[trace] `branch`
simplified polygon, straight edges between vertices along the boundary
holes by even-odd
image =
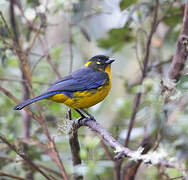
[[[75,131],[70,135],[69,136],[69,143],[72,155],[73,166],[81,165],[80,150],[80,145],[79,143],[77,131]],[[69,30],[69,34],[68,32],[69,40],[69,51],[70,57],[69,74],[73,73],[72,72],[73,66],[73,45],[72,30],[71,17],[70,15],[68,24]],[[74,180],[83,180],[83,176],[82,175],[78,175],[74,173]],[[67,113],[67,119],[72,120],[72,116],[71,109],[69,109]]]
[[[4,78],[0,78],[0,81],[9,81],[18,82],[22,82],[26,81],[26,80],[13,77],[7,77],[9,78],[6,77]],[[32,83],[42,85],[50,85],[50,83],[41,82],[37,81],[32,81]]]
[[[3,15],[2,11],[0,11],[0,16],[3,22],[5,27],[11,37],[11,32],[5,19]]]
[[[81,164],[81,159],[79,154],[80,152],[80,147],[78,137],[77,131],[73,131],[73,133],[69,135],[69,143],[71,151],[72,156],[73,166],[75,166]],[[77,180],[82,180],[83,178],[83,176],[82,175],[78,176],[75,173],[74,175],[74,179]],[[72,120],[71,110],[70,108],[68,112],[67,113],[67,117],[68,115],[67,120],[68,118],[71,122]]]
[[[41,164],[35,163],[36,167],[37,165],[38,167],[43,169],[49,173],[49,172],[61,178],[61,174],[55,170],[49,168]],[[0,160],[6,161],[5,160],[9,162],[15,162],[19,161],[15,158],[11,158],[6,156],[0,156]],[[25,140],[27,141],[23,141],[29,144],[27,140],[29,139]]]
[[[105,142],[114,149],[114,152],[118,154],[114,157],[116,160],[121,158],[126,157],[130,158],[131,160],[138,161],[142,161],[146,164],[151,164],[157,166],[163,166],[171,168],[177,168],[176,165],[165,160],[160,160],[157,162],[153,162],[153,158],[149,157],[145,155],[141,155],[143,154],[141,153],[145,151],[141,151],[138,149],[137,151],[133,151],[128,148],[125,147],[121,144],[115,139],[113,138],[111,134],[107,131],[96,121],[86,118],[82,119],[74,120],[72,124],[73,128],[73,130],[76,130],[83,126],[85,126],[89,127],[92,131],[96,132],[96,134],[100,136],[104,142]]]
[[[19,59],[19,64],[20,70],[22,74],[22,79],[26,81],[22,81],[22,99],[23,101],[30,98],[30,92],[32,89],[31,79],[31,75],[29,69],[29,61],[28,57],[24,52],[23,47],[21,41],[20,34],[17,23],[16,22],[15,14],[14,10],[14,6],[19,4],[21,2],[14,0],[12,1],[10,1],[10,8],[9,12],[10,16],[10,20],[11,26],[13,30],[14,44],[20,51],[17,51],[16,49],[16,53]],[[30,132],[31,122],[30,118],[25,111],[23,111],[21,112],[22,118],[22,123],[23,135],[24,137],[28,137],[30,136]]]
[[[25,99],[27,95],[27,99],[28,98],[29,92],[29,90],[34,97],[34,94],[32,90],[32,79],[29,66],[29,62],[28,55],[24,50],[20,36],[21,36],[21,32],[20,34],[17,27],[16,28],[16,23],[14,10],[14,6],[18,6],[20,10],[22,13],[22,9],[17,5],[19,4],[19,0],[13,0],[11,1],[10,2],[10,22],[13,30],[14,40],[14,48],[19,59],[20,71],[21,69],[22,74],[22,78],[24,81],[22,82],[25,95],[24,98]],[[45,119],[43,115],[40,113],[40,109],[37,105],[37,109],[39,113],[39,116],[36,115],[26,107],[24,111],[21,112],[25,115],[29,117],[32,117],[40,124],[44,134],[45,134],[48,140],[48,144],[50,151],[50,156],[52,159],[57,165],[61,173],[62,177],[66,180],[68,179],[64,166],[62,162],[59,154],[55,146],[55,145],[54,141],[50,135],[47,127],[45,123]],[[6,95],[11,98],[14,102],[18,103],[19,101],[18,99],[13,96],[10,92],[5,89],[1,87],[0,86],[0,91],[1,91]],[[47,54],[47,59],[52,63],[49,54]],[[39,34],[35,35],[38,36],[38,35]]]
[[[4,176],[8,177],[19,180],[27,180],[25,179],[20,177],[12,174],[8,174],[1,171],[0,172],[0,176]]]
[[[14,145],[10,144],[6,138],[2,135],[0,135],[0,137],[1,141],[8,145],[9,148],[15,152],[23,159],[33,168],[41,174],[48,180],[51,180],[51,178],[49,178],[49,176],[35,165],[30,159],[29,157],[28,157],[24,154],[18,150],[17,149]]]
[[[69,48],[70,58],[69,73],[70,75],[72,73],[73,63],[73,45],[72,30],[72,26],[70,21],[68,25],[69,27]]]
[[[142,83],[147,74],[148,64],[150,52],[150,50],[152,38],[154,34],[159,23],[157,23],[158,12],[159,4],[159,0],[156,0],[156,4],[154,10],[155,8],[153,19],[151,28],[150,33],[147,39],[146,48],[146,52],[143,63],[143,67],[142,76],[140,80],[139,84],[143,84]],[[131,132],[134,125],[134,123],[139,106],[142,94],[140,91],[136,96],[134,101],[133,110],[133,111],[130,122],[127,135],[125,142],[125,146],[128,146],[129,141]]]
[[[60,156],[55,146],[54,140],[52,139],[50,135],[47,127],[44,120],[45,120],[42,116],[42,118],[33,113],[29,108],[25,108],[24,111],[26,111],[27,114],[39,123],[42,129],[44,134],[45,134],[47,138],[49,143],[48,145],[51,153],[49,153],[49,155],[54,162],[56,163],[59,169],[64,180],[68,180],[68,177],[63,164],[61,160]],[[2,92],[17,104],[18,104],[21,102],[7,90],[4,88],[0,86],[0,91]]]
[[[115,159],[120,159],[124,157],[127,157],[131,159],[132,160],[137,161],[141,160],[142,161],[146,164],[150,164],[158,166],[163,166],[171,168],[177,168],[176,164],[171,163],[165,160],[161,160],[156,163],[155,161],[155,164],[152,160],[152,158],[148,158],[148,157],[143,155],[137,151],[133,151],[125,147],[121,144],[115,139],[113,138],[111,134],[102,127],[98,122],[89,119],[85,119],[85,118],[81,120],[74,120],[72,126],[73,124],[73,130],[77,130],[78,129],[82,126],[86,126],[88,127],[99,135],[99,136],[103,138],[101,139],[113,148],[117,154],[115,157]],[[45,134],[47,134],[50,132],[45,132],[46,131],[45,126],[47,126],[40,123],[42,123],[39,117],[33,113],[33,112],[26,108],[25,107],[26,112],[32,117],[40,124],[41,124],[42,128]],[[55,157],[51,157],[56,163],[59,162],[58,158],[61,158],[55,154],[59,152],[53,152],[56,151],[54,142],[50,140],[50,144],[49,148]],[[10,92],[5,89],[1,87],[0,86],[0,91],[1,91],[16,103],[19,103],[19,100],[13,96]],[[61,165],[58,165],[59,168],[61,172],[61,174],[65,173],[66,174],[65,170],[60,168]],[[67,175],[62,177],[66,180],[68,179]],[[11,146],[15,147],[12,145],[11,145]]]
[[[168,73],[169,79],[174,80],[178,80],[181,74],[181,70],[184,68],[185,62],[187,58],[188,54],[188,0],[186,2],[186,3],[184,11],[184,15],[182,28],[178,39],[177,41],[175,53],[173,57],[173,59]]]
[[[57,76],[59,78],[61,78],[61,75],[55,66],[54,62],[53,62],[49,52],[48,46],[47,48],[46,43],[44,43],[40,37],[39,35],[38,38],[38,39],[41,46],[41,50],[42,49],[45,56],[49,64],[53,71]]]
[[[123,168],[123,180],[134,180],[138,169],[140,166],[142,162],[143,161],[136,161],[138,162],[131,161],[127,163]],[[143,152],[141,153],[143,154],[147,154],[147,152],[151,149],[153,145],[153,141],[151,141],[151,137],[145,137],[142,141],[140,146],[144,148]]]

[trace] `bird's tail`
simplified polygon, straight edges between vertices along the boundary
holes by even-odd
[[[54,95],[56,93],[52,92],[49,92],[38,96],[31,99],[29,99],[17,105],[12,109],[16,110],[20,110],[26,106],[40,100],[45,99],[49,97]]]

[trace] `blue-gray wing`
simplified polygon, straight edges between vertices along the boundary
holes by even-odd
[[[57,81],[50,86],[47,91],[66,91],[70,92],[81,91],[98,88],[99,87],[109,80],[108,74],[104,72],[102,72],[96,71],[90,68],[84,67],[74,72],[70,75],[63,78]]]

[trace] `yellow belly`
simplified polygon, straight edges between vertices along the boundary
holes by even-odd
[[[67,96],[63,94],[58,94],[53,96],[47,99],[61,103],[63,103],[68,106],[74,108],[78,109],[81,108],[88,108],[98,103],[104,99],[108,94],[111,88],[111,83],[110,83],[107,85],[99,87],[97,90],[82,91],[78,91],[74,93],[72,98],[70,98]]]
[[[58,94],[48,98],[49,99],[56,102],[61,103],[63,103],[68,106],[72,108],[78,109],[81,108],[88,108],[102,101],[108,94],[111,88],[111,75],[110,70],[111,66],[109,65],[108,65],[105,70],[109,77],[109,79],[108,83],[98,88],[98,89],[86,91],[78,91],[74,93],[72,98],[70,98],[67,96],[63,94]]]

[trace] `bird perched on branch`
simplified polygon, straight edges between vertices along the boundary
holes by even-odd
[[[92,119],[95,119],[83,108],[88,108],[98,103],[104,99],[108,94],[111,88],[111,63],[114,62],[114,59],[111,59],[107,56],[101,55],[97,55],[88,60],[84,66],[71,74],[65,77],[60,79],[51,85],[47,90],[47,91],[40,95],[31,99],[29,99],[15,106],[13,110],[20,110],[26,106],[30,104],[40,100],[45,99],[51,100],[59,103],[63,103],[68,106],[75,109],[81,116],[83,118],[87,117],[84,114],[84,113]]]

